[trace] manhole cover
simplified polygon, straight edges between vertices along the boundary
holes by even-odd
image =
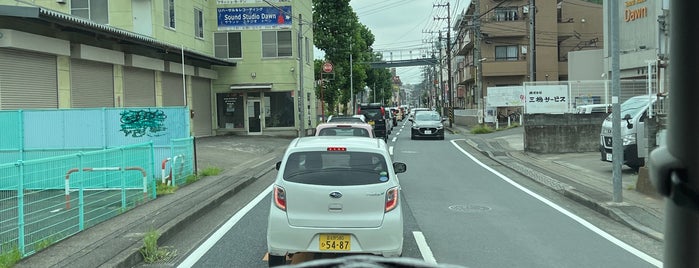
[[[454,211],[461,212],[467,212],[465,213],[474,212],[483,212],[491,210],[491,208],[485,206],[475,205],[451,205],[453,206],[449,206],[449,209]]]

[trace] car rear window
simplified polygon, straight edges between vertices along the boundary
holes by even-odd
[[[381,109],[367,108],[362,108],[361,111],[362,114],[365,115],[366,118],[371,119],[382,119],[383,117],[381,113]]]
[[[292,153],[288,158],[283,173],[284,180],[292,182],[317,185],[338,186],[360,185],[384,183],[389,179],[387,166],[385,158],[380,154],[364,152],[353,152],[339,151],[321,152],[315,151],[313,152],[300,152]]]
[[[343,127],[337,127],[333,128],[324,128],[319,131],[318,136],[353,136],[366,137],[370,137],[370,136],[369,132],[365,129],[361,128]]]

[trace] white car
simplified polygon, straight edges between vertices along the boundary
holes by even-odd
[[[403,217],[400,199],[400,186],[396,173],[406,172],[406,164],[398,162],[393,163],[387,149],[386,143],[379,139],[369,139],[361,137],[321,136],[295,138],[290,144],[281,161],[277,163],[278,174],[273,186],[273,194],[268,222],[267,239],[269,267],[286,264],[286,255],[303,252],[330,253],[365,253],[390,257],[401,256],[403,243]]]

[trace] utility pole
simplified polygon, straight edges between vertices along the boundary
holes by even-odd
[[[350,44],[349,42],[350,50],[349,60],[350,64],[350,86],[351,102],[351,106],[352,110],[350,114],[356,114],[355,99],[353,91],[353,68],[352,49],[352,35],[350,35]]]
[[[619,44],[619,5],[618,1],[608,1],[608,17],[610,41],[610,46],[609,50],[611,61],[612,95],[612,162],[613,202],[621,203],[623,199],[622,194],[622,178],[621,174],[623,159],[623,150],[621,134],[621,110],[619,101],[620,91],[620,65]]]
[[[529,59],[530,57],[529,64],[529,69],[530,82],[536,81],[536,37],[535,28],[536,30],[535,21],[536,11],[535,0],[529,0],[529,43]]]
[[[472,15],[472,20],[474,27],[474,62],[476,69],[475,77],[476,95],[476,100],[478,112],[478,123],[484,123],[484,109],[482,101],[483,97],[482,88],[482,67],[481,44],[480,39],[481,39],[480,16],[480,0],[473,0],[474,6],[474,11]]]
[[[447,24],[447,56],[447,70],[448,74],[447,75],[448,85],[447,85],[449,108],[449,114],[453,113],[453,98],[454,94],[452,78],[451,61],[451,43],[452,43],[450,34],[451,32],[451,24],[450,17],[451,19],[450,8],[450,3],[448,2],[445,4],[436,4],[432,7],[442,7],[447,6],[447,18],[446,16]],[[453,121],[450,115],[449,127],[453,127]],[[435,18],[435,20],[442,19],[446,19],[444,18]]]
[[[305,136],[305,131],[306,125],[305,120],[305,107],[304,102],[305,96],[304,89],[304,85],[303,66],[304,68],[303,59],[303,50],[302,46],[303,42],[303,34],[302,29],[303,25],[302,14],[299,14],[299,19],[298,40],[297,44],[298,49],[299,79],[298,101],[299,107],[299,137]]]

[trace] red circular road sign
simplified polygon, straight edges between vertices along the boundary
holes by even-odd
[[[329,62],[325,62],[322,67],[324,72],[328,73],[332,72],[333,68],[333,65]]]

